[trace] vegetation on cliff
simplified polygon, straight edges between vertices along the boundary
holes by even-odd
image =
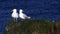
[[[55,25],[56,25],[54,22],[42,19],[40,20],[25,20],[16,22],[12,21],[8,22],[8,26],[7,24],[6,29],[4,33],[5,34],[50,34],[55,33],[56,34],[55,31],[57,29]]]

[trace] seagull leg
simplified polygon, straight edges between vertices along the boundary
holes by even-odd
[[[16,21],[17,23],[17,19],[16,17]]]
[[[14,17],[14,21],[15,23],[15,19]]]
[[[21,21],[23,21],[22,19]]]

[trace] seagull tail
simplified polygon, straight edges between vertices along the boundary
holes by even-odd
[[[28,17],[29,20],[31,17]]]

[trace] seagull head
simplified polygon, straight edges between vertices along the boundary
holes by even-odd
[[[19,11],[20,13],[24,12],[21,8]]]
[[[15,12],[18,10],[16,9],[11,10],[14,12]]]

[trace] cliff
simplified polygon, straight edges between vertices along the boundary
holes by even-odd
[[[41,19],[43,20],[25,20],[16,22],[12,21],[10,21],[6,27],[6,29],[4,33],[5,34],[50,34],[55,33],[56,29],[56,25],[55,27],[56,24],[55,23],[51,21],[45,20]],[[57,33],[57,32],[56,31],[56,33]]]

